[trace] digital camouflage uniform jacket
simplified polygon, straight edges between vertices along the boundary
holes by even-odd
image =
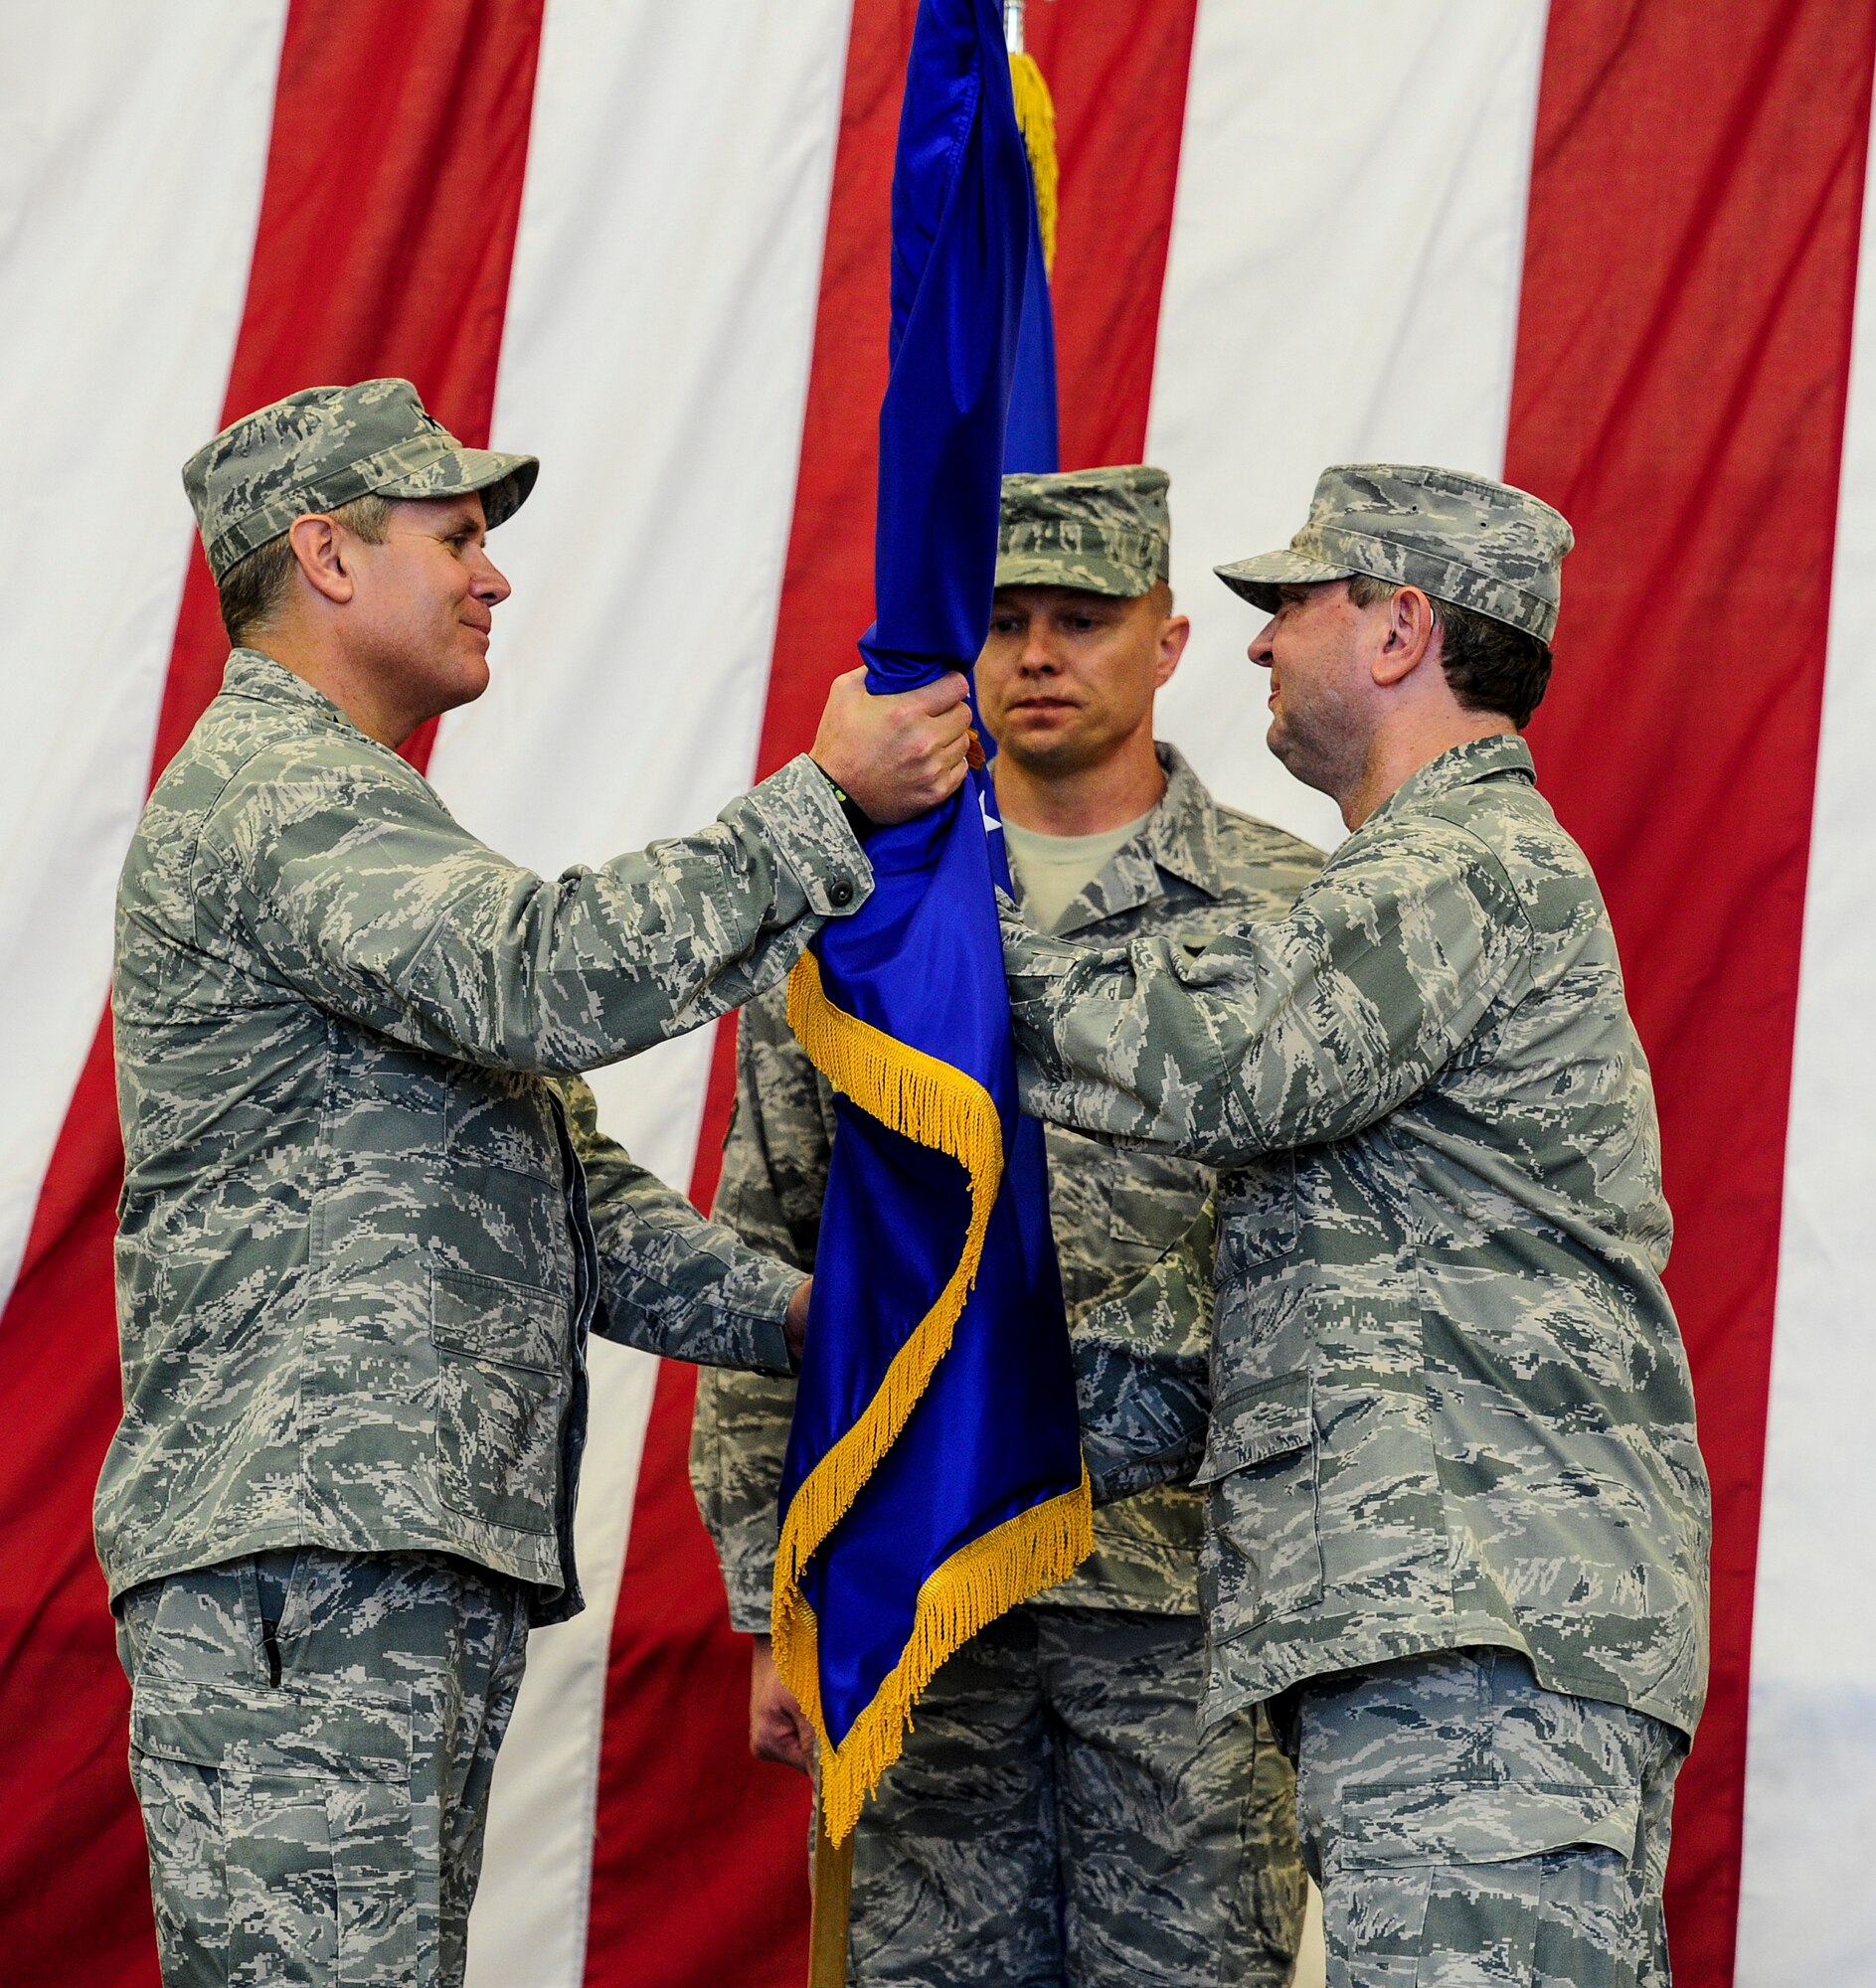
[[[1320,866],[1320,853],[1275,827],[1219,806],[1175,749],[1160,746],[1167,789],[1138,835],[1120,848],[1066,914],[1080,943],[1118,943],[1145,932],[1199,945],[1228,925],[1281,914]],[[1185,1344],[1209,1326],[1209,1263],[1196,1275],[1175,1274],[1171,1263],[1140,1287],[1142,1276],[1204,1217],[1213,1174],[1191,1160],[1134,1152],[1051,1126],[1048,1141],[1052,1217],[1071,1321],[1132,1287],[1132,1326],[1148,1344]],[[780,990],[747,1009],[740,1021],[738,1100],[714,1212],[750,1243],[804,1269],[812,1266],[835,1120],[829,1091],[789,1033]],[[767,1633],[777,1527],[776,1499],[793,1396],[792,1382],[719,1372],[700,1374],[691,1455],[693,1489],[724,1568],[733,1623],[742,1631]],[[1202,1500],[1184,1488],[1157,1486],[1097,1514],[1095,1556],[1046,1601],[1193,1614]]]
[[[710,829],[548,882],[503,859],[463,831],[408,762],[365,737],[313,687],[256,651],[236,650],[220,693],[153,791],[120,879],[113,1016],[126,1166],[116,1252],[124,1410],[97,1489],[97,1543],[112,1596],[154,1577],[272,1548],[309,1544],[344,1552],[442,1550],[534,1584],[544,1621],[578,1608],[571,1522],[584,1436],[588,1327],[660,1353],[787,1371],[780,1319],[798,1277],[755,1256],[598,1134],[590,1090],[574,1075],[709,1021],[781,975],[823,918],[862,903],[872,877],[827,780],[803,759],[731,804]]]
[[[1614,935],[1588,864],[1536,790],[1525,744],[1507,737],[1458,746],[1419,771],[1345,843],[1283,920],[1241,927],[1197,951],[1156,937],[1096,954],[1040,936],[1006,912],[1006,948],[1026,1109],[1222,1169],[1209,1439],[1191,1365],[1136,1346],[1133,1371],[1154,1376],[1148,1414],[1123,1342],[1083,1358],[1091,1466],[1121,1485],[1196,1472],[1210,1499],[1200,1584],[1212,1658],[1205,1719],[1312,1676],[1444,1648],[1496,1645],[1526,1652],[1547,1689],[1627,1705],[1692,1734],[1706,1683],[1710,1506],[1684,1350],[1660,1277],[1670,1240],[1649,1072],[1627,1013]],[[1114,1472],[1114,1457],[1157,1450],[1158,1463]],[[1166,1405],[1184,1403],[1184,1425],[1167,1441]]]

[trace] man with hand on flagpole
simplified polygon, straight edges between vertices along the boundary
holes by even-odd
[[[851,1950],[861,1983],[954,1984],[1058,1981],[1079,1988],[1227,1979],[1246,1988],[1281,1988],[1293,1964],[1305,1889],[1293,1834],[1292,1777],[1263,1717],[1247,1710],[1198,1738],[1204,1669],[1197,1586],[1201,1501],[1190,1491],[1161,1486],[1098,1514],[1095,1557],[1070,1578],[990,1625],[943,1665],[923,1698],[904,1751],[857,1825]],[[1189,625],[1172,607],[1165,473],[1129,466],[1004,478],[990,636],[975,669],[978,708],[995,745],[995,808],[1025,911],[1042,928],[1109,945],[1145,933],[1196,946],[1238,919],[1279,916],[1320,866],[1319,854],[1273,827],[1217,804],[1175,748],[1153,741],[1154,695],[1177,668]],[[1130,1288],[1150,1344],[1179,1345],[1203,1337],[1209,1263],[1182,1277],[1155,1265],[1201,1219],[1213,1181],[1209,1168],[1050,1130],[1050,1212],[1072,1322]],[[812,1737],[767,1651],[777,1496],[793,1384],[718,1370],[701,1374],[692,1443],[692,1484],[722,1561],[734,1627],[754,1634],[750,1743],[758,1755],[809,1769]],[[790,1033],[779,993],[759,998],[740,1019],[738,1095],[715,1212],[757,1249],[806,1269],[814,1260],[835,1122],[833,1095]]]
[[[1589,865],[1538,792],[1522,731],[1547,687],[1569,524],[1535,496],[1479,476],[1414,464],[1330,467],[1291,546],[1218,571],[1270,619],[1248,651],[1268,676],[1272,749],[1296,776],[1336,798],[1351,834],[1282,919],[1235,924],[1198,949],[1156,935],[1099,950],[1040,933],[1006,906],[1005,949],[1025,1107],[1053,1123],[1217,1166],[1222,1180],[1209,1425],[1188,1347],[1170,1387],[1161,1350],[1116,1329],[1103,1348],[1081,1342],[1085,1450],[1100,1491],[1195,1475],[1209,1502],[1200,1575],[1210,1659],[1205,1721],[1268,1703],[1296,1767],[1302,1849],[1323,1887],[1329,1978],[1353,1988],[1518,1981],[1666,1988],[1662,1898],[1673,1788],[1706,1695],[1710,1504],[1685,1352],[1661,1278],[1671,1232],[1648,1068],[1627,1011],[1615,937]]]
[[[900,697],[868,696],[855,672],[835,684],[815,746],[695,834],[546,881],[463,831],[397,747],[419,725],[484,691],[493,613],[510,592],[485,540],[530,494],[536,459],[462,447],[405,380],[301,392],[231,424],[184,471],[232,643],[223,687],[153,790],[120,879],[112,1010],[126,1169],[115,1257],[125,1406],[96,1493],[96,1534],[131,1688],[131,1770],[144,1814],[165,1982],[460,1983],[493,1764],[521,1679],[528,1628],[580,1609],[572,1518],[586,1429],[586,1340],[591,1329],[664,1355],[785,1373],[800,1349],[801,1275],[754,1254],[602,1138],[582,1073],[705,1024],[777,980],[816,932],[861,908],[875,884],[859,831],[913,816],[955,791],[965,772],[964,680],[955,674]]]

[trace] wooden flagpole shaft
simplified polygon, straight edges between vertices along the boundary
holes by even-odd
[[[846,1980],[854,1838],[852,1830],[838,1846],[829,1840],[824,1813],[817,1802],[814,1851],[808,1988],[845,1988]]]

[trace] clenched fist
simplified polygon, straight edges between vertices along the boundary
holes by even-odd
[[[970,725],[966,679],[956,672],[910,692],[872,696],[865,688],[865,669],[858,667],[833,681],[810,755],[872,821],[884,825],[905,821],[948,798],[963,781]]]
[[[778,1674],[767,1635],[757,1635],[753,1640],[751,1684],[750,1750],[755,1757],[790,1766],[805,1774],[813,1773],[814,1734],[801,1708]]]

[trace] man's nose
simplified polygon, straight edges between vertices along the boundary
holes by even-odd
[[[1272,667],[1274,660],[1274,651],[1272,638],[1275,622],[1274,618],[1252,639],[1247,652],[1249,659],[1255,664],[1268,668]]]
[[[1035,674],[1059,668],[1058,659],[1045,631],[1032,627],[1026,636],[1018,662],[1025,673]]]
[[[481,559],[473,589],[477,597],[492,606],[506,599],[512,591],[511,583],[485,555]]]

